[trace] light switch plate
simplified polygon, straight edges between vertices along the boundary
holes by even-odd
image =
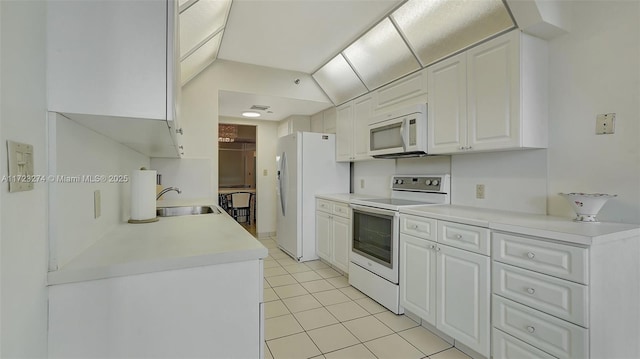
[[[596,135],[607,134],[613,134],[615,131],[615,121],[616,113],[609,113],[607,114],[598,114],[596,120]]]
[[[9,192],[15,192],[32,190],[34,188],[33,184],[34,180],[33,151],[33,146],[28,144],[20,143],[8,140],[7,142],[9,171]]]

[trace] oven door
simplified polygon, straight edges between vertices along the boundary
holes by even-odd
[[[353,230],[352,249],[350,258],[352,262],[380,276],[393,283],[398,284],[399,236],[399,215],[397,211],[388,210],[356,205],[350,205],[353,209],[352,226]]]

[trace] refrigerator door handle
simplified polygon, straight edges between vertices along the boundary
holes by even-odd
[[[284,183],[287,179],[288,175],[286,154],[284,151],[281,156],[281,164],[280,169],[278,172],[278,190],[281,206],[282,215],[285,216],[286,194],[286,183]]]

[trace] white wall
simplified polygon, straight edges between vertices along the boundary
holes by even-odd
[[[37,183],[32,191],[9,193],[7,183],[0,183],[1,232],[0,251],[0,358],[30,358],[47,357],[47,293],[46,284],[47,262],[47,183]],[[44,1],[0,1],[0,119],[1,123],[0,168],[2,175],[7,175],[6,139],[34,145],[34,174],[45,175],[47,168],[45,72],[45,41],[46,5]]]
[[[600,220],[640,223],[640,6],[640,1],[581,1],[573,3],[573,18],[571,32],[550,42],[549,92],[550,106],[548,163],[549,167],[549,214],[567,216],[574,215],[567,202],[556,193],[561,192],[617,193],[617,198],[608,201],[598,216]],[[616,112],[615,135],[594,135],[596,114]]]
[[[52,184],[50,196],[51,206],[50,219],[54,227],[50,239],[52,244],[50,256],[52,260],[50,268],[63,266],[98,240],[114,226],[129,219],[130,209],[130,183],[67,183],[57,182]],[[96,175],[131,175],[132,171],[143,167],[150,168],[149,158],[77,123],[61,115],[51,113],[50,126],[55,126],[55,147],[55,157],[50,160],[55,167],[55,175],[69,176]],[[94,190],[99,190],[101,194],[101,217],[94,218]]]
[[[163,195],[161,200],[168,199],[195,199],[216,198],[210,187],[212,177],[211,158],[200,159],[196,158],[175,159],[163,158],[152,158],[150,168],[157,171],[157,173],[162,175],[162,187],[178,187],[182,192],[181,194],[171,191]]]

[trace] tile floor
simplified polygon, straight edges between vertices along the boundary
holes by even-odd
[[[262,243],[269,249],[269,256],[264,260],[265,358],[284,359],[312,358],[345,359],[371,358],[416,359],[422,358],[439,359],[470,359],[466,355],[404,315],[397,316],[348,284],[347,278],[321,261],[298,263],[279,249],[274,239],[262,239]]]

